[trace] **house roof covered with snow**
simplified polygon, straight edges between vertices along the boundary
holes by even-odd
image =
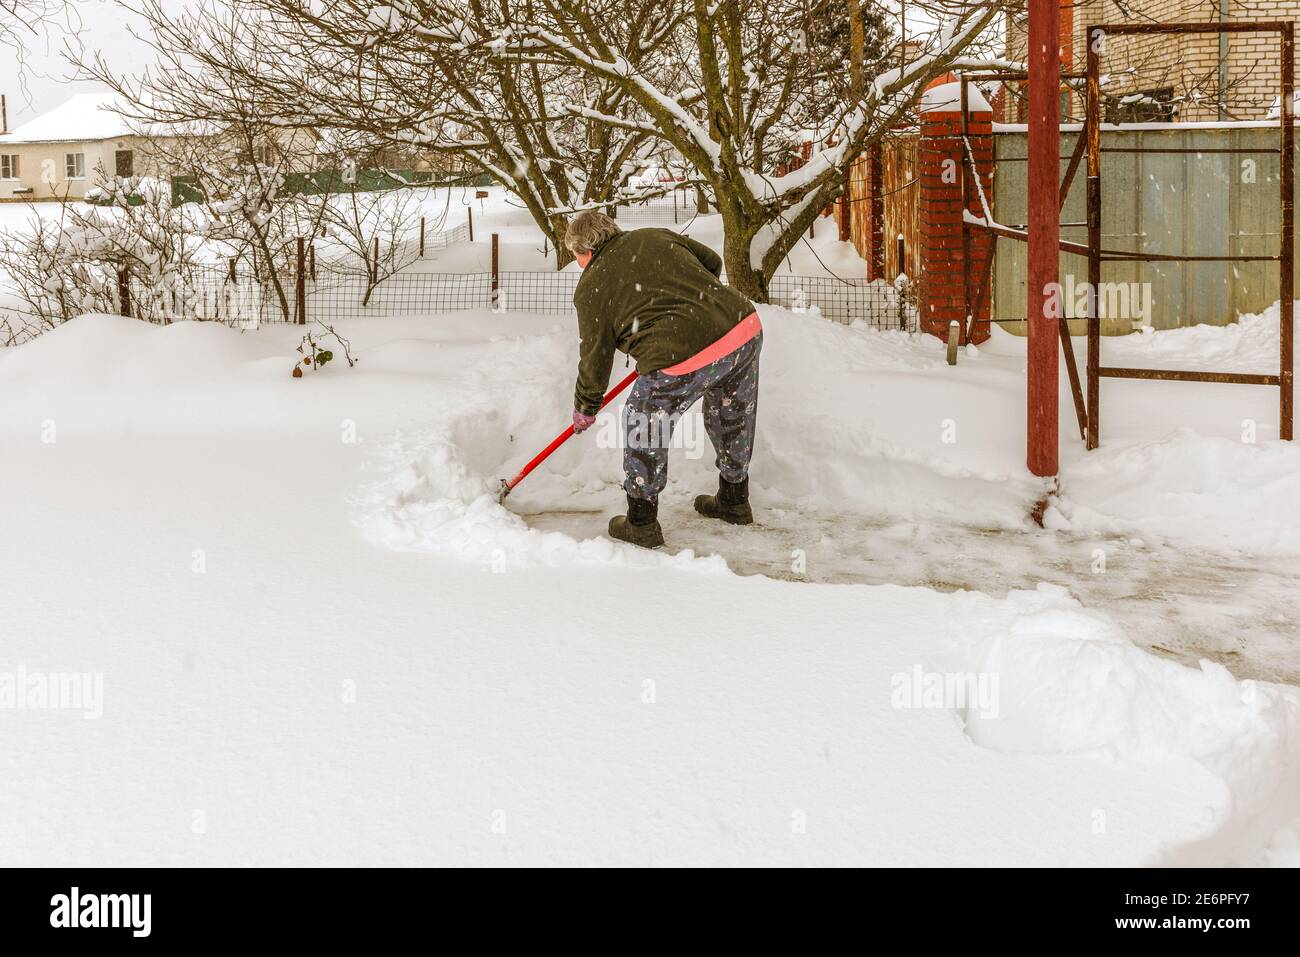
[[[0,145],[12,145],[57,142],[99,141],[131,135],[132,131],[126,119],[114,110],[121,102],[117,94],[110,92],[88,92],[75,95],[59,106],[17,127],[9,133],[0,135]]]

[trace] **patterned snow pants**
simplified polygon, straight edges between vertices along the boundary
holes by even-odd
[[[757,408],[759,363],[762,341],[761,332],[733,352],[693,372],[674,376],[661,371],[642,375],[634,382],[625,410],[624,489],[630,497],[655,501],[666,485],[669,447],[674,429],[684,414],[702,396],[705,429],[716,452],[716,464],[722,477],[732,483],[746,479],[754,442]]]

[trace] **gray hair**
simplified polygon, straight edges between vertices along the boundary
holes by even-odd
[[[566,229],[564,240],[565,245],[573,254],[592,252],[604,242],[622,232],[618,224],[614,219],[603,212],[594,209],[584,211],[575,216]]]

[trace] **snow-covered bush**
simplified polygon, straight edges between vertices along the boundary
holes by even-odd
[[[79,315],[94,312],[124,313],[157,323],[197,317],[204,312],[201,297],[196,293],[198,240],[195,227],[184,211],[171,206],[170,191],[154,180],[103,178],[93,191],[100,205],[66,205],[58,219],[46,219],[34,213],[25,229],[0,233],[0,273],[6,274],[17,304],[6,311],[0,336],[10,343],[22,341]]]

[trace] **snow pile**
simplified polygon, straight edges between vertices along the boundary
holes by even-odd
[[[570,321],[473,311],[429,320],[363,320],[339,326],[354,342],[360,361],[355,369],[331,368],[294,383],[285,373],[300,331],[278,326],[250,336],[214,324],[182,323],[160,328],[116,317],[84,317],[0,358],[9,391],[10,422],[56,419],[60,428],[94,430],[129,422],[187,432],[218,431],[249,412],[250,426],[270,432],[290,425],[337,434],[341,418],[367,422],[367,442],[390,440],[377,454],[378,487],[364,502],[378,539],[418,547],[418,529],[435,532],[425,506],[447,497],[468,506],[476,494],[495,495],[499,479],[513,475],[568,422],[576,348]],[[862,516],[873,521],[939,521],[992,529],[1022,529],[1047,486],[1023,469],[1023,342],[1000,336],[953,367],[945,365],[942,344],[931,337],[842,325],[764,305],[763,381],[752,488],[761,507]],[[1261,555],[1300,554],[1300,513],[1290,506],[1300,492],[1300,448],[1268,437],[1276,421],[1276,392],[1261,387],[1108,381],[1104,391],[1102,449],[1086,454],[1069,429],[1063,427],[1061,492],[1046,516],[1049,526],[1082,535],[1123,535]],[[570,441],[528,478],[507,503],[514,512],[562,511],[578,507],[612,511],[620,497],[621,461],[608,436],[617,436],[621,405],[613,406],[595,431]],[[1276,309],[1231,327],[1176,330],[1104,343],[1119,363],[1175,368],[1179,362],[1259,370],[1276,347]],[[693,443],[672,450],[666,503],[685,503],[717,481],[701,418],[681,427]],[[448,447],[446,461],[427,461],[440,444]],[[446,471],[454,456],[464,477]]]
[[[1276,373],[1279,366],[1279,306],[1275,303],[1260,314],[1241,315],[1237,322],[1222,326],[1205,324],[1157,331],[1149,328],[1140,333],[1117,337],[1108,337],[1103,340],[1103,364],[1139,367],[1261,373]],[[1159,384],[1166,389],[1178,387],[1167,383]]]
[[[1202,765],[1222,781],[1229,797],[1219,816],[1214,848],[1196,847],[1185,851],[1192,856],[1256,847],[1280,828],[1300,818],[1300,691],[1288,686],[1236,680],[1223,666],[1204,660],[1196,670],[1152,655],[1136,647],[1105,614],[1085,609],[1062,588],[1044,584],[1035,592],[1011,592],[1003,602],[977,594],[955,595],[951,640],[959,671],[998,676],[996,708],[972,706],[963,709],[966,731],[976,744],[1004,752],[1026,754],[1087,753],[1110,762],[1149,766],[1187,758]]]
[[[367,486],[357,497],[355,520],[370,540],[391,548],[423,551],[468,562],[485,564],[497,572],[540,565],[601,564],[636,567],[672,567],[726,570],[725,562],[717,556],[697,561],[689,548],[674,555],[640,549],[603,538],[578,541],[566,534],[531,530],[524,519],[497,503],[498,483],[471,469],[462,458],[462,446],[442,430],[407,437],[399,434],[383,449],[387,462],[378,466],[385,476]]]
[[[931,517],[1001,528],[1024,527],[1030,507],[1045,487],[1019,464],[1016,437],[1004,427],[1004,397],[985,387],[958,380],[946,383],[938,377],[949,375],[941,343],[933,337],[839,325],[774,307],[760,309],[765,329],[755,478],[775,504],[809,507],[819,503],[859,514],[908,519]]]
[[[1135,535],[1229,553],[1264,555],[1300,555],[1300,513],[1293,507],[1300,494],[1300,445],[1278,440],[1278,392],[1271,387],[1118,380],[1107,380],[1102,391],[1102,446],[1082,455],[1069,429],[1063,427],[1062,494],[1046,517],[1051,527],[1082,533]],[[1239,322],[1223,327],[1205,325],[1124,336],[1102,341],[1102,364],[1128,367],[1271,373],[1278,371],[1279,308],[1276,303],[1260,315],[1243,315]],[[1062,399],[1063,415],[1069,416],[1068,400]]]
[[[1296,502],[1300,500],[1300,446],[1282,441],[1246,443],[1225,438],[1200,435],[1190,429],[1180,429],[1159,440],[1120,447],[1099,449],[1067,469],[1063,482],[1064,493],[1047,516],[1049,526],[1085,533],[1138,534],[1151,539],[1192,540],[1217,551],[1267,555],[1300,555],[1300,522],[1296,522]]]
[[[1270,757],[1280,768],[1293,759],[1300,767],[1300,698],[1295,689],[1235,679],[1225,668],[1207,661],[1197,671],[1137,649],[1106,614],[1084,608],[1061,588],[1043,583],[1036,592],[1011,592],[1004,601],[993,602],[976,592],[954,595],[961,623],[951,638],[966,670],[999,674],[1001,694],[995,716],[971,708],[965,715],[969,736],[983,746],[1014,753],[1099,752],[1113,759],[1148,762],[1176,755],[1217,761],[1228,742],[1280,732],[1269,744],[1280,749]]]
[[[941,345],[916,335],[847,327],[773,306],[764,306],[763,392],[756,455],[755,492],[769,506],[902,518],[941,517],[1001,528],[1024,528],[1030,508],[1045,486],[1021,469],[1007,466],[1007,439],[997,420],[997,393],[963,391],[951,397],[936,396],[932,378],[944,365]],[[568,422],[575,353],[568,335],[550,335],[492,341],[483,360],[461,370],[434,428],[395,437],[371,465],[378,476],[357,500],[356,520],[370,538],[383,544],[498,565],[565,561],[650,561],[606,541],[578,543],[531,531],[518,517],[494,505],[499,479],[512,476]],[[605,412],[591,433],[572,439],[533,473],[509,499],[510,507],[556,512],[594,501],[594,508],[621,506],[621,452],[606,439],[620,435],[621,401]],[[684,501],[717,485],[714,458],[700,419],[678,426],[695,445],[672,450],[666,502]],[[669,563],[688,563],[692,552],[687,549]],[[623,362],[616,362],[612,381],[624,376]],[[387,360],[405,362],[386,347],[381,354]],[[363,354],[361,367],[373,370],[376,364]]]

